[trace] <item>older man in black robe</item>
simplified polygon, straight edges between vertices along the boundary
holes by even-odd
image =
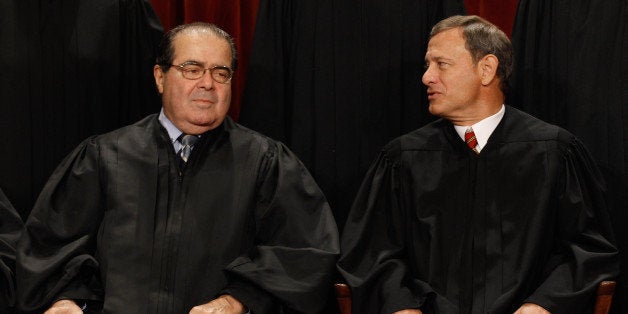
[[[618,274],[618,254],[614,246],[604,196],[604,183],[590,155],[580,141],[564,129],[551,125],[504,104],[506,83],[512,69],[512,46],[506,35],[495,26],[476,16],[454,16],[440,22],[433,28],[426,55],[426,71],[422,79],[427,88],[430,113],[443,118],[401,137],[385,146],[367,174],[353,206],[344,230],[341,245],[343,253],[338,265],[352,289],[354,313],[588,313],[596,286],[602,280],[613,278]]]
[[[164,36],[154,73],[157,88],[162,95],[162,112],[110,133],[87,139],[66,158],[50,178],[26,223],[26,233],[18,248],[18,301],[22,310],[36,311],[48,308],[48,313],[80,313],[82,306],[91,311],[110,313],[250,313],[317,312],[324,306],[339,248],[336,225],[324,196],[304,166],[284,145],[239,125],[226,116],[231,97],[230,81],[236,66],[235,46],[229,35],[212,24],[195,23],[174,28]]]

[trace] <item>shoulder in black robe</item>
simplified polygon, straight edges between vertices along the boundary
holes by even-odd
[[[15,301],[15,272],[16,246],[23,227],[21,218],[15,209],[0,188],[0,313],[6,313],[10,311],[14,305]]]
[[[17,250],[21,261],[18,266],[19,304],[26,310],[43,309],[56,299],[64,298],[90,300],[90,308],[102,306],[106,313],[187,313],[193,306],[206,303],[224,293],[232,294],[255,313],[315,312],[324,305],[339,249],[336,225],[324,196],[304,166],[284,145],[240,126],[227,118],[221,127],[207,133],[197,142],[183,173],[179,174],[174,150],[165,130],[153,115],[137,123],[105,135],[89,138],[71,153],[51,176],[26,223],[26,235]]]
[[[343,253],[338,265],[352,289],[355,313],[389,313],[407,308],[421,308],[426,313],[512,313],[525,302],[537,303],[553,313],[582,313],[590,306],[598,281],[615,277],[618,272],[618,252],[611,242],[613,238],[604,199],[604,183],[588,152],[577,138],[565,131],[508,106],[504,117],[479,155],[472,152],[457,135],[451,123],[441,119],[395,140],[384,148],[366,176],[348,219],[341,243]]]

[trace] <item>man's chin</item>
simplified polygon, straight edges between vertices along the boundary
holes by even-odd
[[[219,117],[215,117],[215,116],[211,118],[210,118],[193,121],[192,122],[191,124],[196,128],[210,130],[217,127],[224,121],[225,117],[226,116]]]
[[[430,103],[428,109],[428,110],[431,114],[436,116],[440,116],[441,110],[440,112],[439,107],[431,102]]]
[[[208,131],[217,127],[220,123],[215,120],[198,120],[188,121],[183,124],[185,125],[177,126],[183,133],[196,135],[204,133]]]

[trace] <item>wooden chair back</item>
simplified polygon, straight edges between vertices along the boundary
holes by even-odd
[[[615,290],[616,282],[614,281],[602,281],[598,286],[596,294],[596,297],[593,314],[608,314],[610,310],[613,295]],[[334,287],[340,312],[342,314],[351,314],[351,292],[349,286],[343,283],[336,283]]]
[[[594,314],[608,314],[610,310],[613,295],[615,290],[616,282],[614,281],[602,281],[598,286],[596,295],[596,299],[594,309]]]

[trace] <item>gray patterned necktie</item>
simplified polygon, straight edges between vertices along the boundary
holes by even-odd
[[[185,163],[187,162],[194,144],[198,139],[198,137],[194,135],[190,135],[182,134],[178,139],[178,141],[182,144],[182,148],[179,150],[178,154],[182,161]]]

